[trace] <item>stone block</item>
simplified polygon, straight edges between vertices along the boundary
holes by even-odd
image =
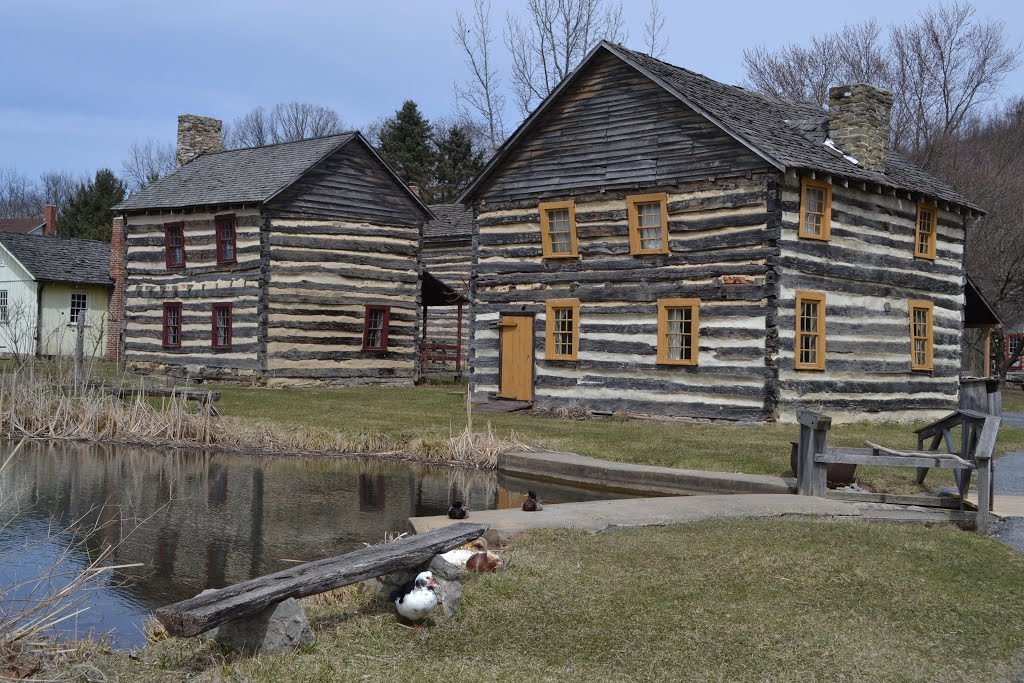
[[[304,608],[293,597],[270,606],[258,614],[224,624],[205,635],[234,650],[257,653],[274,653],[289,652],[302,645],[311,645],[315,643],[315,636],[309,624]]]

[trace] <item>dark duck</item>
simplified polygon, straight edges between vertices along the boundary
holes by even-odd
[[[530,490],[527,498],[522,505],[522,511],[534,512],[543,510],[543,503],[538,499],[536,491]]]
[[[462,501],[455,501],[450,507],[448,511],[448,516],[449,518],[458,520],[467,518],[468,514],[468,510],[464,507]]]

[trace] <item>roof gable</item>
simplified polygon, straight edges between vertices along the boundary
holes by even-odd
[[[440,241],[451,240],[455,241],[471,239],[474,231],[475,222],[472,210],[461,204],[434,204],[429,206],[436,218],[425,225],[423,231],[423,237],[427,240]]]
[[[0,233],[0,244],[17,260],[33,279],[39,281],[62,282],[78,284],[113,285],[110,275],[110,244],[106,242],[71,238],[63,238],[41,235],[28,235],[12,233]]]
[[[320,161],[356,137],[358,132],[335,135],[260,147],[239,149],[203,155],[126,199],[113,208],[119,211],[127,211],[151,209],[175,209],[196,206],[228,204],[262,203],[284,190]]]
[[[890,151],[885,173],[865,169],[852,162],[839,151],[825,143],[828,138],[828,113],[816,106],[781,101],[735,86],[731,86],[603,40],[523,123],[461,195],[458,201],[467,201],[476,195],[488,177],[507,161],[512,151],[528,133],[532,134],[541,117],[599,55],[611,54],[658,85],[684,105],[700,115],[779,170],[804,169],[898,190],[905,190],[977,211],[978,207],[947,185],[929,175],[895,153]]]

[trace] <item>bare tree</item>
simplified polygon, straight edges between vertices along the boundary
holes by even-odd
[[[603,39],[619,43],[625,40],[623,12],[621,2],[617,4],[609,0],[527,0],[527,12],[525,21],[508,14],[504,40],[512,58],[511,73],[511,86],[516,103],[524,117],[542,100],[574,69],[593,46]]]
[[[86,181],[85,177],[76,175],[72,172],[67,170],[56,170],[42,173],[39,182],[40,190],[44,203],[55,206],[59,215],[63,212],[78,189]]]
[[[838,35],[832,33],[813,37],[809,48],[794,43],[771,52],[763,46],[743,50],[743,60],[749,85],[761,92],[781,99],[823,105],[828,102],[828,89],[839,82],[842,69],[842,59]]]
[[[924,10],[916,21],[892,29],[890,39],[890,55],[895,71],[894,135],[896,146],[911,151],[925,166],[930,151],[936,143],[958,132],[971,115],[982,105],[994,99],[1004,78],[1020,64],[1021,47],[1007,45],[1002,23],[995,20],[975,21],[975,8],[969,3],[955,2]]]
[[[143,142],[135,141],[130,145],[128,158],[122,162],[122,177],[126,183],[129,192],[133,193],[143,189],[157,180],[176,170],[175,147],[169,143],[162,142],[154,138],[149,138]]]
[[[650,56],[661,59],[667,51],[669,43],[669,36],[663,33],[665,21],[665,17],[662,11],[658,0],[650,0],[650,11],[644,25],[645,45]]]
[[[294,141],[339,133],[346,129],[342,119],[336,111],[328,107],[307,103],[290,102],[275,104],[269,112],[263,106],[257,106],[226,127],[223,136],[226,148],[238,148],[260,146]]]
[[[490,19],[491,5],[490,0],[474,0],[472,14],[469,21],[457,10],[455,24],[452,28],[456,42],[465,54],[465,62],[470,74],[464,85],[456,83],[454,89],[457,110],[460,116],[468,123],[478,119],[484,122],[487,133],[489,154],[493,154],[504,141],[506,134],[503,119],[506,98],[500,93],[501,81],[492,62],[494,37]]]
[[[8,168],[0,168],[0,218],[22,218],[33,217],[41,215],[44,202],[43,198],[37,186],[28,176],[12,166]]]
[[[0,307],[0,352],[10,356],[14,363],[16,368],[20,368],[33,358],[36,352],[37,319],[35,310],[26,299],[15,299]]]

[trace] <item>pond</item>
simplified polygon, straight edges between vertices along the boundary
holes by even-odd
[[[81,606],[88,609],[59,625],[66,636],[108,633],[119,648],[144,645],[142,623],[155,608],[193,596],[205,588],[218,588],[307,561],[344,553],[409,529],[407,517],[446,513],[450,499],[461,498],[473,510],[519,506],[528,488],[537,488],[547,503],[626,497],[504,478],[492,472],[350,458],[257,457],[99,445],[26,442],[0,477],[0,608],[4,611],[64,584],[60,573],[79,569],[104,548],[112,549],[106,565],[140,565],[106,573]],[[30,580],[48,572],[53,577],[44,584],[31,584]],[[12,448],[6,445],[0,462]]]

